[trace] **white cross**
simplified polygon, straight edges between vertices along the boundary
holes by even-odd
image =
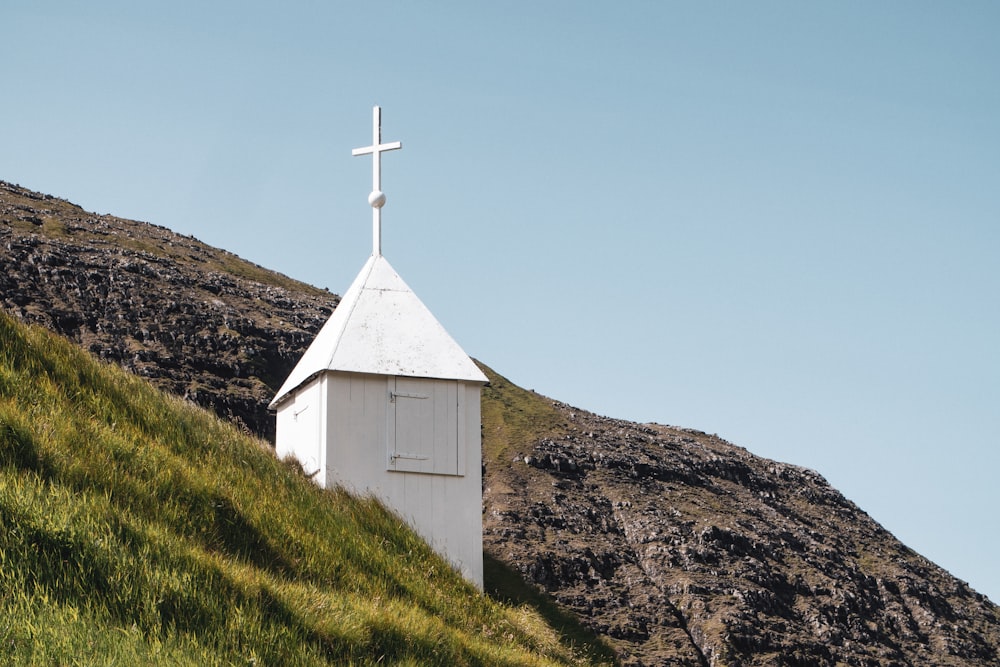
[[[381,153],[386,151],[400,149],[402,144],[398,142],[381,143],[381,109],[376,105],[373,109],[373,142],[371,146],[353,149],[352,156],[372,154],[373,158],[373,189],[368,198],[369,203],[373,209],[373,255],[381,256],[381,226],[380,211],[386,200],[385,194],[381,190]]]

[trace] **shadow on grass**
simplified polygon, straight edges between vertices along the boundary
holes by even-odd
[[[570,647],[591,661],[615,665],[619,664],[612,648],[600,637],[583,625],[576,616],[562,608],[553,599],[524,580],[517,571],[488,554],[484,552],[484,587],[487,594],[496,600],[516,607],[526,605],[532,608],[544,618],[559,634],[559,640],[565,646]]]

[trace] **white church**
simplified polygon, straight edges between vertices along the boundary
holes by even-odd
[[[373,155],[373,190],[368,199],[373,209],[373,252],[331,316],[268,406],[277,413],[276,453],[279,458],[294,457],[322,488],[341,486],[355,493],[374,495],[410,523],[413,528],[477,587],[483,588],[480,391],[487,379],[381,254],[381,211],[386,199],[381,190],[381,152],[402,148],[399,142],[381,143],[380,107],[373,109],[373,145],[351,151],[355,155]]]

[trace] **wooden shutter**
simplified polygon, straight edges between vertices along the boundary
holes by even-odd
[[[388,470],[449,475],[460,475],[459,426],[464,420],[464,405],[460,405],[462,394],[458,381],[395,377],[389,379],[389,402],[387,431],[388,439]]]

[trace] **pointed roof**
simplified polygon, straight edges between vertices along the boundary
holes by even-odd
[[[487,378],[472,361],[395,271],[381,254],[370,257],[330,317],[277,393],[269,407],[273,409],[293,391],[315,375],[326,370],[487,382]]]

